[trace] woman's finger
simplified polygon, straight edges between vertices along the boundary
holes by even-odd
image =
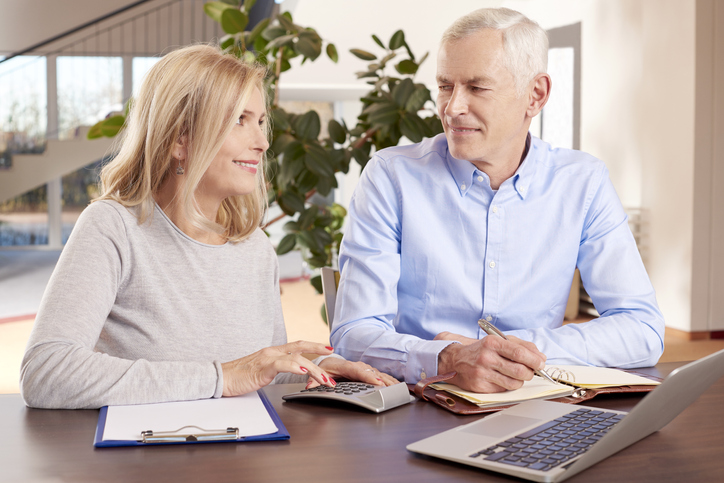
[[[278,350],[292,354],[300,354],[305,353],[321,355],[328,355],[333,352],[333,348],[324,344],[305,341],[297,341],[276,347]]]

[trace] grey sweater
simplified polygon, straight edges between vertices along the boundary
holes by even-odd
[[[181,232],[157,206],[151,219],[140,225],[132,211],[115,202],[101,201],[92,204],[82,213],[63,251],[43,297],[22,364],[20,386],[25,402],[33,408],[95,408],[106,405],[147,403],[220,397],[223,386],[221,363],[239,358],[266,347],[286,343],[286,333],[280,303],[276,254],[265,234],[259,228],[243,242],[218,246],[199,243]]]

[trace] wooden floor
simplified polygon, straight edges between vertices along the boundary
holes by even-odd
[[[317,294],[307,280],[282,283],[282,305],[287,328],[288,341],[305,340],[325,343],[329,343],[329,331],[321,316],[322,296]],[[32,327],[33,319],[0,322],[0,393],[17,393],[20,366],[26,343]],[[660,362],[695,360],[724,348],[724,340],[707,340],[687,341],[676,336],[673,332],[667,330],[665,341],[665,350]]]

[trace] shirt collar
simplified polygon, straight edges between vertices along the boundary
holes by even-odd
[[[534,152],[537,148],[530,133],[528,133],[526,139],[526,155],[513,176],[510,179],[516,191],[521,198],[525,199],[532,176],[534,170],[533,165]],[[456,159],[451,155],[446,143],[446,159],[451,173],[462,196],[464,196],[471,187],[473,183],[473,177],[478,169],[469,161]]]

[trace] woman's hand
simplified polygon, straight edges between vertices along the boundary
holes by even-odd
[[[333,386],[337,384],[329,374],[300,354],[307,353],[322,355],[328,355],[332,353],[332,348],[322,344],[303,341],[298,341],[280,346],[266,348],[242,358],[221,364],[223,373],[223,396],[234,396],[249,393],[270,384],[277,374],[284,372],[292,373],[301,375],[306,374],[319,384]]]
[[[388,386],[400,383],[395,378],[385,373],[380,372],[371,366],[362,362],[351,362],[344,359],[334,357],[330,357],[323,360],[318,366],[322,368],[329,374],[337,378],[344,378],[353,381],[359,381],[371,384]],[[314,387],[318,385],[318,380],[310,378],[306,388]]]

